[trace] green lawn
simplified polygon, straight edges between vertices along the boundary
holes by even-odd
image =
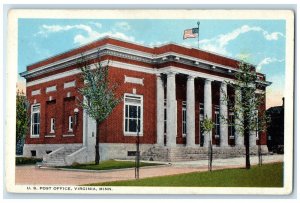
[[[283,187],[283,163],[275,163],[273,164],[265,164],[261,167],[257,166],[252,166],[251,170],[241,169],[230,169],[218,170],[210,172],[195,172],[191,173],[168,176],[140,179],[141,180],[120,181],[101,183],[89,184],[89,186],[172,186],[195,187]]]
[[[94,162],[89,163],[85,164],[78,164],[70,166],[66,166],[62,168],[65,168],[75,169],[94,170],[105,170],[116,169],[131,168],[135,167],[135,162],[133,161],[120,161],[112,160],[109,160],[105,161],[101,161],[99,165],[95,165]],[[161,164],[150,163],[140,162],[140,167],[151,166],[159,165]]]

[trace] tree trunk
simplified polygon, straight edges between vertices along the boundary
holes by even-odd
[[[244,136],[245,134],[245,142],[246,158],[246,169],[250,169],[251,165],[250,167],[250,151],[249,147],[250,149],[249,144],[249,130],[245,129],[244,134],[245,132]]]
[[[244,107],[244,109],[247,109],[247,110],[244,111],[244,116],[243,114],[244,120],[244,140],[245,144],[246,158],[245,163],[246,165],[246,169],[250,169],[251,165],[250,164],[250,145],[249,141],[250,133],[249,127],[250,121],[250,113],[247,107],[249,107],[250,103],[250,98],[246,98],[246,92],[245,88],[243,92],[242,90],[242,96]]]
[[[100,128],[99,126],[100,122],[98,121],[96,121],[96,137],[95,152],[95,165],[99,165],[100,158],[99,145],[99,134]]]

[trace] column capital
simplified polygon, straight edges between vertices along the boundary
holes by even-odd
[[[213,82],[214,80],[206,78],[204,80],[206,85],[207,84],[211,84],[212,80]]]
[[[193,80],[197,77],[195,75],[188,75],[188,80]]]
[[[156,73],[157,78],[158,77],[161,77],[162,76],[161,73]]]
[[[224,81],[222,81],[221,84],[221,86],[227,86],[227,83]]]
[[[170,77],[174,76],[178,73],[175,71],[169,71],[165,73],[168,75],[166,76]]]

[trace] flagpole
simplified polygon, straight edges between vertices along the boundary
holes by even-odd
[[[198,50],[199,48],[199,36],[200,30],[199,29],[200,25],[200,21],[197,22],[198,28]]]

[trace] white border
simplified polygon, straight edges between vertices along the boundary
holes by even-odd
[[[15,98],[17,67],[18,34],[17,18],[62,18],[66,19],[79,18],[83,19],[98,18],[102,18],[119,19],[123,18],[130,19],[140,18],[149,19],[165,19],[186,19],[184,18],[195,19],[286,19],[286,78],[285,101],[285,123],[290,125],[285,127],[285,145],[290,147],[285,149],[284,161],[285,159],[284,172],[284,188],[200,188],[193,188],[145,187],[142,190],[137,187],[113,187],[113,192],[103,192],[107,194],[216,194],[271,194],[275,195],[288,194],[292,191],[293,169],[293,125],[294,121],[292,116],[294,111],[293,104],[293,94],[294,48],[294,17],[292,11],[276,10],[278,11],[264,10],[171,10],[101,10],[101,12],[94,10],[10,10],[8,20],[7,50],[6,79],[6,88],[10,90],[6,92],[6,103],[9,109],[15,109]],[[6,123],[6,189],[12,192],[25,192],[26,186],[19,185],[15,185],[15,168],[14,163],[15,141],[13,130],[15,133],[15,127],[16,115],[15,110],[6,110],[6,119],[10,121]],[[67,193],[64,191],[53,191],[53,193]],[[83,190],[82,194],[89,193]]]

